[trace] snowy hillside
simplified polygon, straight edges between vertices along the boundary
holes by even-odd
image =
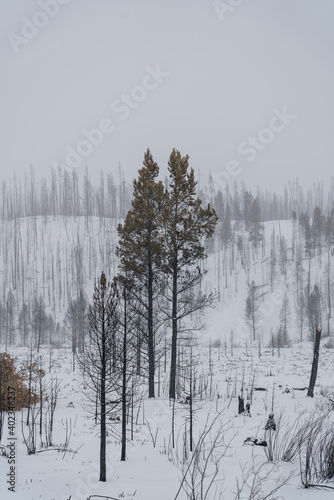
[[[84,289],[90,301],[95,280],[103,270],[110,279],[116,275],[118,262],[115,253],[117,242],[117,221],[111,218],[85,217],[58,217],[34,217],[1,222],[0,239],[0,281],[2,309],[3,316],[9,293],[14,295],[16,311],[35,297],[41,295],[55,324],[62,323],[66,309],[71,298],[76,297],[80,288]],[[209,246],[208,257],[202,265],[208,271],[202,286],[205,293],[216,292],[217,298],[213,308],[204,312],[204,320],[207,326],[207,338],[224,340],[233,329],[236,344],[252,340],[245,316],[245,306],[248,286],[253,280],[264,295],[259,302],[259,315],[257,335],[265,345],[270,341],[271,330],[279,328],[279,318],[283,297],[286,291],[290,306],[289,335],[292,341],[300,339],[300,334],[296,328],[296,307],[298,295],[296,273],[299,273],[299,291],[306,287],[309,275],[311,291],[316,283],[322,288],[324,302],[327,294],[328,264],[333,268],[333,255],[327,255],[327,250],[310,258],[304,255],[301,239],[293,246],[293,223],[289,221],[264,222],[265,244],[255,252],[248,244],[248,232],[241,230],[235,232],[235,239],[242,238],[243,248],[239,251],[236,244],[223,249],[217,236]],[[15,333],[15,343],[23,343],[18,327]],[[272,251],[276,251],[275,262],[272,262]],[[327,327],[325,317],[322,326]],[[54,338],[58,343],[62,338]],[[305,329],[304,338],[309,332]]]

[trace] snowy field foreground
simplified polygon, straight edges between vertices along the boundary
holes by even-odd
[[[259,353],[258,347],[249,348],[225,346],[209,348],[207,344],[202,346],[196,356],[198,361],[194,372],[202,386],[203,397],[195,399],[194,441],[196,445],[203,430],[216,418],[215,424],[205,438],[205,444],[198,455],[200,466],[207,457],[213,442],[217,438],[217,447],[207,461],[208,469],[201,496],[199,488],[196,499],[264,499],[279,482],[291,476],[287,484],[271,497],[287,500],[303,498],[311,500],[333,498],[334,491],[302,487],[300,476],[300,459],[298,455],[290,462],[284,462],[281,456],[287,447],[289,425],[298,420],[299,424],[314,412],[318,415],[324,414],[328,407],[328,395],[333,394],[334,351],[323,346],[329,339],[324,339],[321,347],[319,369],[314,399],[306,397],[312,360],[312,347],[310,343],[296,343],[290,348],[281,349],[279,358],[276,349],[263,347]],[[175,404],[175,448],[172,447],[172,408],[164,391],[164,376],[161,376],[160,397],[153,400],[145,399],[134,408],[133,441],[130,428],[126,462],[120,462],[120,445],[117,434],[119,423],[116,419],[110,429],[107,448],[107,483],[98,482],[99,460],[98,428],[94,424],[94,419],[85,412],[80,374],[72,371],[72,357],[69,349],[60,348],[52,350],[52,369],[46,375],[47,380],[58,378],[60,391],[56,409],[53,442],[56,449],[41,449],[38,436],[37,445],[38,453],[29,456],[23,442],[21,426],[22,415],[17,412],[15,434],[16,484],[14,493],[7,489],[6,479],[10,466],[6,457],[0,456],[0,499],[31,500],[83,500],[95,495],[109,496],[115,499],[141,500],[184,500],[188,497],[182,488],[177,496],[183,474],[190,462],[187,479],[188,483],[193,470],[189,445],[189,405],[179,400]],[[242,444],[249,437],[268,440],[269,435],[264,429],[273,405],[277,431],[270,433],[274,442],[278,433],[277,446],[274,450],[274,463],[268,463],[265,447]],[[238,399],[242,386],[245,403],[254,385],[253,395],[250,416],[238,414]],[[28,350],[16,347],[11,353],[20,362],[27,358]],[[329,413],[322,426],[332,433],[334,411]],[[219,470],[212,487],[205,498],[205,493],[215,469],[215,460]],[[46,371],[49,364],[49,349],[45,348],[42,353]],[[2,444],[8,444],[8,426],[6,420]],[[59,451],[68,435],[68,451]],[[237,482],[242,486],[243,476],[246,482],[237,496]],[[251,497],[252,484],[260,489]],[[258,471],[255,480],[251,469]],[[193,479],[200,484],[199,475]]]

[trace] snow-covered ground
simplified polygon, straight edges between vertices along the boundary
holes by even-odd
[[[44,500],[83,500],[92,495],[107,495],[117,499],[126,498],[130,500],[172,500],[176,496],[182,476],[182,468],[185,428],[189,429],[189,405],[180,402],[176,403],[176,452],[171,445],[171,420],[172,409],[165,394],[153,400],[145,400],[137,411],[133,440],[129,440],[127,462],[120,462],[120,446],[118,438],[110,433],[107,451],[107,483],[98,482],[99,466],[99,446],[98,431],[91,417],[86,413],[81,390],[80,372],[72,371],[70,350],[56,348],[52,353],[53,365],[51,373],[47,373],[46,378],[55,377],[60,381],[60,392],[55,417],[54,445],[59,448],[65,442],[66,426],[71,434],[69,445],[70,451],[41,451],[35,455],[28,455],[22,439],[21,424],[22,414],[16,413],[16,478],[15,495],[7,489],[6,475],[9,471],[9,465],[5,456],[0,459],[1,499]],[[219,414],[218,420],[225,426],[223,434],[229,445],[220,462],[216,485],[223,488],[222,498],[228,500],[236,498],[236,481],[242,479],[242,467],[246,471],[254,465],[259,465],[267,461],[264,448],[243,445],[244,440],[251,436],[262,440],[265,434],[264,427],[273,404],[276,420],[282,411],[283,424],[292,422],[302,413],[325,408],[326,398],[320,394],[334,393],[333,384],[334,357],[331,349],[322,348],[314,400],[306,397],[306,390],[298,390],[308,385],[312,356],[311,346],[307,343],[293,345],[291,349],[281,349],[280,357],[270,349],[262,349],[260,359],[258,348],[233,348],[233,357],[229,345],[225,356],[224,348],[212,347],[211,360],[213,367],[212,396],[195,400],[195,441],[204,429],[206,420],[210,422]],[[280,476],[287,476],[293,471],[294,475],[278,494],[282,499],[301,498],[314,499],[331,497],[333,493],[325,490],[305,489],[301,485],[299,473],[299,459],[289,463],[279,461],[277,465],[266,465],[260,473],[269,477],[262,482],[263,492],[269,492]],[[237,416],[237,399],[243,379],[245,400],[254,378],[254,387],[267,390],[254,390],[250,416]],[[209,348],[206,344],[200,349],[201,370],[209,372]],[[12,352],[22,361],[26,355],[25,350],[21,348]],[[6,423],[2,443],[7,443]],[[45,349],[42,355],[47,359],[50,353]],[[182,490],[178,499],[186,499],[185,494]],[[242,498],[248,498],[246,487]],[[115,433],[120,423],[114,423]],[[155,448],[152,442],[156,437]]]

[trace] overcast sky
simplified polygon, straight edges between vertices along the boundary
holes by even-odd
[[[334,1],[327,0],[114,0],[0,0],[1,50],[1,178],[16,172],[19,176],[33,164],[36,173],[48,174],[51,166],[59,163],[82,172],[87,164],[92,178],[102,170],[117,175],[119,161],[130,182],[141,166],[144,152],[149,146],[164,175],[170,151],[175,147],[190,157],[190,163],[204,180],[204,172],[212,171],[217,185],[226,178],[246,181],[246,185],[278,188],[297,176],[305,186],[319,179],[329,183],[333,169],[334,147],[333,128],[334,106],[333,92],[334,86]]]

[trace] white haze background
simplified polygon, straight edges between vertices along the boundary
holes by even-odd
[[[229,10],[218,15],[214,1],[184,0],[156,1],[64,0],[57,13],[26,43],[13,43],[13,36],[20,35],[26,18],[32,21],[44,0],[2,0],[0,7],[0,51],[2,74],[0,85],[1,114],[0,133],[2,143],[0,169],[1,179],[15,172],[20,175],[32,165],[38,174],[47,175],[52,164],[65,163],[67,145],[73,148],[83,139],[82,130],[96,128],[102,118],[114,119],[116,127],[77,167],[79,174],[87,166],[93,176],[101,170],[117,174],[119,161],[129,181],[141,166],[144,152],[148,146],[164,172],[172,147],[190,155],[191,164],[201,175],[210,170],[219,176],[230,160],[238,161],[241,168],[233,179],[243,180],[253,189],[258,184],[279,190],[287,180],[297,177],[306,187],[315,180],[329,181],[334,153],[333,129],[334,99],[333,31],[334,3],[329,0],[266,0],[224,1]],[[158,65],[168,75],[124,121],[109,108],[112,102],[142,83],[147,66],[154,68]],[[297,117],[261,151],[252,162],[238,153],[238,146],[270,123],[274,108],[282,111],[284,107]]]

